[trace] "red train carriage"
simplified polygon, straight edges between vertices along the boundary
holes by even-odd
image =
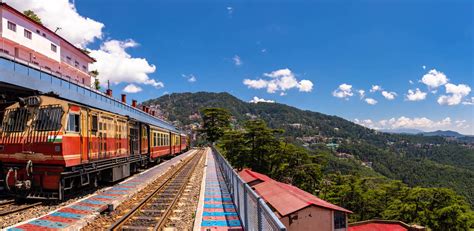
[[[160,157],[167,156],[171,154],[170,143],[169,144],[170,138],[170,133],[167,131],[154,126],[152,126],[151,129],[151,142],[150,160],[154,162],[160,159]]]
[[[176,134],[126,117],[48,96],[33,96],[9,106],[4,112],[0,134],[0,174],[5,183],[5,187],[9,192],[18,196],[33,198],[63,199],[65,194],[77,188],[89,185],[96,187],[99,181],[113,182],[127,177],[141,167],[146,166],[149,161],[156,162],[160,157],[181,152],[182,148]]]
[[[181,152],[182,152],[186,151],[188,146],[189,146],[189,141],[188,136],[187,136],[184,134],[180,134],[180,136]]]

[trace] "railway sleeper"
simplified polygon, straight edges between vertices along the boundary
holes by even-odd
[[[143,226],[139,226],[125,225],[127,226],[123,226],[122,229],[122,230],[126,231],[131,230],[152,230],[152,228],[150,227]]]

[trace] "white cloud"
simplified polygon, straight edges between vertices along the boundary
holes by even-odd
[[[425,71],[426,67],[425,64],[424,66],[423,64],[422,67]]]
[[[372,98],[367,98],[366,97],[365,102],[370,105],[374,105],[378,103],[378,101]]]
[[[128,84],[123,90],[124,92],[129,93],[137,93],[142,91],[142,88],[138,86],[137,86],[134,84]]]
[[[370,92],[374,93],[373,92],[381,91],[382,89],[382,87],[378,85],[372,85],[372,89],[371,87]]]
[[[470,127],[470,126],[467,121],[468,120],[456,120],[455,122],[455,126],[458,128],[466,129]]]
[[[452,124],[451,118],[447,117],[441,120],[437,121],[432,120],[425,117],[417,117],[411,118],[403,116],[397,118],[385,119],[378,121],[367,120],[363,120],[355,119],[354,122],[363,126],[368,127],[374,129],[398,129],[402,128],[417,129],[428,130],[445,129],[449,129]]]
[[[449,95],[442,95],[438,98],[437,102],[441,105],[447,105],[451,106],[460,104],[465,96],[469,95],[470,91],[471,93],[471,89],[468,85],[462,84],[457,85],[449,83],[445,85],[446,90],[446,94],[451,94]]]
[[[313,83],[309,80],[304,80],[298,81],[295,76],[295,75],[290,69],[286,68],[287,69],[282,69],[274,71],[270,73],[263,73],[264,76],[271,79],[263,79],[261,78],[253,80],[251,79],[244,79],[243,83],[250,88],[259,89],[266,88],[268,93],[276,93],[277,91],[284,92],[291,89],[296,88],[301,92],[311,92],[313,87]]]
[[[268,84],[267,80],[260,79],[254,80],[249,79],[245,79],[243,82],[245,86],[246,85],[250,88],[259,89],[266,88]]]
[[[474,105],[474,97],[470,97],[472,98],[465,100],[467,101],[462,102],[463,105]]]
[[[425,92],[423,92],[418,88],[417,87],[415,91],[411,89],[408,90],[408,94],[406,95],[406,99],[409,101],[420,101],[426,99],[427,93]]]
[[[440,72],[435,69],[433,69],[431,70],[423,76],[421,82],[428,86],[429,88],[434,89],[438,88],[440,86],[447,84],[449,80],[443,72]]]
[[[266,53],[267,51],[267,49],[263,48],[265,49],[261,49],[262,54],[263,53]]]
[[[79,47],[83,47],[97,39],[101,39],[103,35],[102,29],[104,28],[104,24],[87,17],[79,15],[73,3],[68,0],[7,0],[5,2],[21,12],[28,10],[32,10],[40,17],[43,24],[51,30],[55,31],[57,27],[61,28],[57,33],[72,43]]]
[[[392,100],[396,98],[395,97],[398,95],[394,92],[382,91],[382,95],[388,100]]]
[[[313,83],[311,81],[307,80],[302,80],[299,82],[298,89],[302,92],[309,92],[311,91],[313,87]]]
[[[362,99],[365,97],[365,90],[358,90],[358,92],[361,100]]]
[[[234,64],[237,66],[241,66],[243,63],[241,59],[238,55],[235,55],[233,58]]]
[[[141,58],[134,58],[125,50],[128,48],[132,48],[139,45],[133,40],[120,41],[116,40],[110,40],[105,42],[101,45],[99,50],[91,50],[91,56],[97,59],[97,62],[91,65],[91,70],[97,69],[99,73],[99,78],[102,84],[104,84],[108,81],[117,84],[121,82],[134,83],[149,85],[159,88],[165,87],[163,83],[150,78],[148,75],[155,72],[156,68],[154,65],[148,63],[147,59]]]
[[[192,83],[197,81],[197,77],[196,79],[195,75],[191,74],[187,75],[186,74],[182,74],[182,77],[187,79],[188,82]]]
[[[409,80],[409,83],[412,85],[415,83],[411,80]]]
[[[276,101],[272,100],[266,100],[262,98],[260,98],[256,96],[254,96],[252,100],[248,101],[251,103],[258,103],[262,102],[269,103],[273,103]]]
[[[336,90],[334,90],[332,94],[334,97],[348,99],[348,98],[353,96],[352,87],[353,86],[345,83],[344,83],[340,85],[339,86]]]
[[[229,7],[226,7],[228,14],[231,15],[233,14],[233,9],[234,11],[233,7],[227,6]]]

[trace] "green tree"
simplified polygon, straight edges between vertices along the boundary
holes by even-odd
[[[239,171],[246,167],[248,167],[248,163],[251,162],[251,158],[249,148],[245,144],[244,131],[240,130],[227,130],[220,141],[220,147],[225,150],[226,158],[233,166],[235,168]]]
[[[271,174],[272,161],[276,156],[280,148],[280,140],[274,135],[282,133],[282,130],[271,129],[267,127],[266,123],[262,120],[251,120],[245,122],[244,126],[245,132],[244,137],[245,141],[245,145],[249,148],[250,155],[250,159],[248,164],[250,168],[260,172],[264,174]]]
[[[226,109],[218,108],[206,108],[201,111],[203,122],[203,127],[202,131],[206,136],[209,142],[213,143],[219,139],[223,135],[226,130],[230,128],[230,121],[231,115]]]
[[[33,11],[31,10],[27,10],[23,12],[25,16],[26,16],[40,24],[42,24],[41,18]]]
[[[89,72],[90,75],[94,77],[95,77],[94,83],[94,87],[96,90],[100,90],[101,86],[100,88],[100,82],[98,78],[99,72],[97,70],[93,70]]]

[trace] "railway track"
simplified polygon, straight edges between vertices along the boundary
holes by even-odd
[[[3,216],[5,216],[14,213],[26,210],[37,206],[43,204],[42,202],[38,202],[31,204],[21,205],[15,204],[17,203],[13,200],[9,201],[5,201],[0,203],[0,217]]]
[[[183,165],[170,177],[159,185],[151,194],[141,201],[133,208],[128,212],[119,220],[110,227],[109,230],[161,230],[172,210],[172,209],[177,202],[184,190],[188,181],[204,152],[204,149],[198,151],[194,156]]]

